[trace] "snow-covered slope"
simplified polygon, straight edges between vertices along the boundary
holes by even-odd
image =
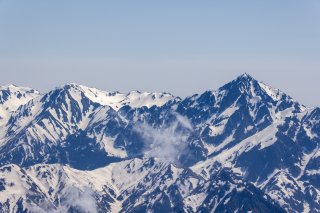
[[[18,107],[25,104],[32,99],[36,98],[40,95],[39,92],[33,89],[25,87],[18,87],[14,85],[9,85],[7,86],[0,86],[0,125],[6,123],[9,118],[11,113],[18,109]]]
[[[48,165],[44,164],[25,168],[21,168],[15,165],[7,165],[0,168],[0,205],[3,212],[20,212],[27,210],[34,212],[67,212],[71,211],[80,212],[146,212],[150,211],[161,212],[181,211],[186,212],[207,212],[208,210],[219,211],[226,208],[230,211],[246,211],[252,209],[252,205],[267,212],[283,212],[279,206],[268,196],[251,184],[242,181],[240,177],[227,170],[221,170],[207,180],[187,169],[179,168],[167,162],[155,159],[134,159],[112,164],[105,167],[90,171],[81,171],[57,164]],[[245,198],[250,201],[243,202],[240,197]]]
[[[113,107],[112,108],[117,111],[122,107],[128,105],[134,108],[137,108],[145,106],[149,108],[153,106],[161,106],[174,98],[171,94],[167,93],[152,93],[146,92],[132,91],[127,94],[122,93],[118,92],[107,92],[92,88],[81,85],[73,84],[67,85],[81,92],[93,102],[99,103],[101,105]]]
[[[31,165],[37,162],[63,162],[61,155],[66,156],[65,150],[71,146],[68,141],[78,137],[84,137],[89,140],[94,140],[92,145],[97,152],[101,152],[101,155],[120,157],[125,157],[128,155],[123,150],[115,148],[113,145],[116,135],[120,134],[122,128],[124,128],[126,123],[115,111],[123,106],[127,106],[132,108],[141,107],[161,106],[174,97],[165,93],[143,93],[133,92],[127,95],[116,93],[108,93],[96,89],[74,84],[67,84],[35,98],[11,113],[11,116],[6,125],[5,130],[1,131],[6,134],[2,137],[0,150],[1,165],[8,163],[18,163],[21,165]],[[88,136],[78,133],[81,131],[85,131],[102,124],[106,135],[96,129]],[[115,125],[119,126],[115,133],[110,135],[111,129],[115,128]],[[104,150],[108,151],[105,154]]]
[[[134,91],[127,94],[116,92],[112,93],[76,84],[67,84],[42,95],[35,91],[19,89],[1,97],[5,118],[1,127],[0,150],[0,207],[7,212],[18,212],[24,209],[34,210],[45,207],[54,211],[79,211],[84,208],[82,201],[94,211],[103,212],[246,212],[250,211],[257,212],[320,212],[320,174],[319,170],[320,154],[320,108],[307,108],[282,92],[256,80],[248,74],[243,74],[220,88],[181,99],[166,93],[145,93]]]

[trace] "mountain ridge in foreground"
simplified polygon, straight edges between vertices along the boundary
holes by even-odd
[[[126,94],[118,92],[107,92],[76,84],[69,84],[58,87],[44,94],[33,89],[19,87],[12,85],[0,88],[0,212],[180,212],[320,212],[320,108],[308,108],[281,91],[256,80],[248,74],[244,74],[214,91],[210,90],[181,99],[168,93],[152,93],[133,91]]]

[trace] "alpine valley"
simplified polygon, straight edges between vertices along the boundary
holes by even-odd
[[[12,85],[0,87],[0,212],[161,212],[320,212],[320,108],[307,108],[284,93],[256,80],[248,74],[244,74],[214,91],[211,90],[182,99],[167,93],[151,93],[135,91],[125,94],[118,92],[107,92],[76,84],[70,84],[58,87],[44,94],[33,89]]]

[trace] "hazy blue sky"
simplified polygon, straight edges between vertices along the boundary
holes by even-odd
[[[125,92],[134,89],[152,91],[167,91],[177,95],[184,96],[210,89],[215,89],[244,72],[252,74],[255,78],[282,90],[308,106],[320,105],[320,0],[224,0],[216,1],[163,0],[159,1],[145,0],[116,1],[46,0],[0,0],[0,85],[12,83],[46,91],[55,86],[70,82],[74,82],[96,87],[105,90],[119,90]]]

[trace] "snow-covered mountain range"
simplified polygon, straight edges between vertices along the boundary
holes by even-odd
[[[44,94],[32,89],[12,85],[0,87],[0,212],[258,212],[320,212],[320,108],[307,108],[284,93],[256,80],[248,74],[244,74],[216,90],[211,90],[182,99],[167,93],[152,93],[133,91],[127,94],[116,92],[108,92],[75,84],[64,85]]]

